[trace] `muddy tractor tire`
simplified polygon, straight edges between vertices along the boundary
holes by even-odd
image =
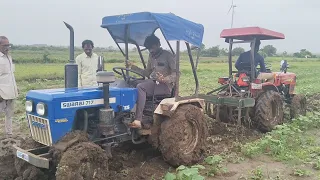
[[[76,145],[71,147],[63,153],[60,161],[56,171],[56,180],[72,180],[76,179],[89,180],[93,179],[97,180],[101,180],[108,179],[109,174],[108,167],[108,158],[104,150],[99,146],[91,142],[81,142]]]
[[[292,119],[296,118],[300,115],[305,116],[307,109],[306,111],[307,105],[306,107],[307,101],[305,96],[301,94],[296,94],[298,95],[294,95],[291,101],[290,108],[290,118]]]
[[[164,121],[161,125],[161,132],[159,136],[159,148],[165,161],[169,164],[176,167],[180,165],[191,165],[196,163],[202,160],[206,150],[206,139],[208,135],[208,129],[204,114],[199,107],[190,104],[186,104],[178,107],[175,113],[169,118]]]
[[[25,161],[15,156],[14,168],[15,168],[19,177],[23,179],[48,179],[48,177],[41,169],[37,168]],[[35,141],[30,137],[23,140],[21,141],[20,146],[23,149],[34,149],[42,146],[41,144]]]
[[[257,127],[260,131],[264,132],[268,132],[274,129],[275,126],[283,123],[284,117],[283,105],[283,101],[279,93],[278,93],[274,91],[267,91],[262,94],[259,97],[256,101],[255,109],[255,113],[254,120],[258,127]]]

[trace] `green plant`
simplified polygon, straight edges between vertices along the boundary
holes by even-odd
[[[207,173],[208,176],[214,176],[218,174],[221,170],[227,171],[226,169],[222,169],[222,167],[221,163],[223,160],[223,158],[222,157],[218,155],[213,155],[215,156],[208,156],[205,160],[205,161],[209,166],[210,164],[210,169]]]
[[[263,171],[262,171],[261,167],[258,167],[256,168],[250,172],[250,179],[253,180],[262,180],[264,177]]]
[[[181,165],[176,169],[176,173],[171,173],[169,172],[165,175],[164,180],[204,180],[204,177],[199,174],[199,169],[205,169],[205,167],[201,165],[196,165],[189,167],[191,168]]]
[[[311,173],[309,171],[302,169],[295,169],[293,173],[293,175],[301,177],[304,176],[309,176]]]
[[[314,138],[306,134],[306,130],[319,127],[320,123],[320,114],[316,112],[307,116],[301,116],[290,123],[277,126],[275,130],[269,133],[268,133],[257,141],[246,144],[242,146],[241,150],[244,155],[248,157],[252,157],[259,154],[266,154],[274,157],[279,160],[286,161],[292,160],[307,161],[311,159],[312,153],[309,153],[317,146],[314,139]]]
[[[317,157],[316,160],[313,165],[313,168],[317,170],[320,170],[320,157]]]

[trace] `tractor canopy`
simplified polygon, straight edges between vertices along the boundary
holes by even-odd
[[[154,34],[157,29],[159,28],[176,59],[176,71],[179,72],[180,70],[179,65],[180,53],[180,41],[184,41],[187,47],[189,58],[194,76],[196,87],[195,94],[197,94],[199,88],[199,84],[193,60],[191,51],[190,44],[199,49],[201,47],[203,38],[204,30],[204,26],[200,24],[187,20],[176,15],[172,13],[161,13],[141,12],[136,13],[132,13],[119,15],[107,16],[102,19],[101,27],[106,28],[122,53],[126,59],[126,68],[128,68],[129,52],[128,48],[128,44],[132,44],[135,45],[139,53],[142,64],[146,69],[146,64],[143,57],[141,51],[146,49],[140,50],[140,46],[144,46],[144,42],[146,38],[150,35]],[[179,82],[179,73],[176,77],[175,92],[175,97],[178,98],[179,90],[179,86],[177,85]],[[176,54],[168,41],[177,41],[176,48]],[[125,43],[125,51],[123,51],[119,45],[119,43]],[[126,71],[127,77],[129,73],[127,69]],[[198,63],[198,57],[197,60]]]
[[[125,43],[126,37],[126,30],[128,33],[128,43],[143,46],[144,41],[146,37],[152,34],[159,28],[167,41],[175,40],[180,41],[184,41],[194,45],[195,46],[200,47],[202,43],[204,29],[203,25],[195,23],[180,17],[172,13],[160,13],[142,12],[138,12],[140,13],[122,14],[124,15],[107,16],[102,19],[102,23],[101,27],[107,29],[112,37],[116,43]]]
[[[229,39],[243,40],[245,41],[252,40],[255,38],[259,39],[260,40],[264,40],[281,39],[285,39],[285,38],[284,34],[263,28],[259,27],[246,27],[242,28],[239,28],[225,29],[221,32],[220,37],[226,39],[226,42],[229,42]]]

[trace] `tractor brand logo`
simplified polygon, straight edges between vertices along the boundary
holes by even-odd
[[[98,105],[102,105],[104,104],[104,100],[102,99],[90,99],[92,100],[75,101],[65,102],[61,102],[61,109],[73,108],[80,107],[91,106]],[[116,103],[116,98],[114,97],[110,98],[109,99],[109,103],[111,104]]]
[[[18,157],[25,160],[25,161],[29,162],[29,155],[25,153],[21,152],[17,150],[16,153],[17,157]]]
[[[63,119],[56,119],[55,122],[58,123],[64,123],[69,121],[65,118]]]
[[[126,105],[128,106],[123,106],[124,110],[129,110],[130,109],[130,105]]]
[[[189,29],[186,30],[187,37],[188,36],[192,39],[196,39],[194,38],[200,39],[200,34],[193,31]]]
[[[37,127],[41,129],[45,129],[48,127],[46,125],[35,121],[31,121],[32,126],[33,126]]]
[[[133,15],[131,14],[123,14],[125,15],[119,15],[118,17],[118,21],[117,19],[116,23],[122,22],[127,20],[127,17]]]

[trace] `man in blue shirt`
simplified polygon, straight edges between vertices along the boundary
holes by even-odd
[[[251,52],[250,50],[241,54],[240,55],[238,59],[235,64],[236,69],[239,71],[243,70],[246,71],[250,71],[251,69],[251,65],[250,61],[251,57]],[[265,68],[264,58],[258,53],[260,45],[260,40],[257,40],[255,44],[254,55],[254,61],[255,69],[259,63],[260,67],[260,72],[266,72],[266,66]],[[251,45],[249,46],[252,46],[252,42]]]

